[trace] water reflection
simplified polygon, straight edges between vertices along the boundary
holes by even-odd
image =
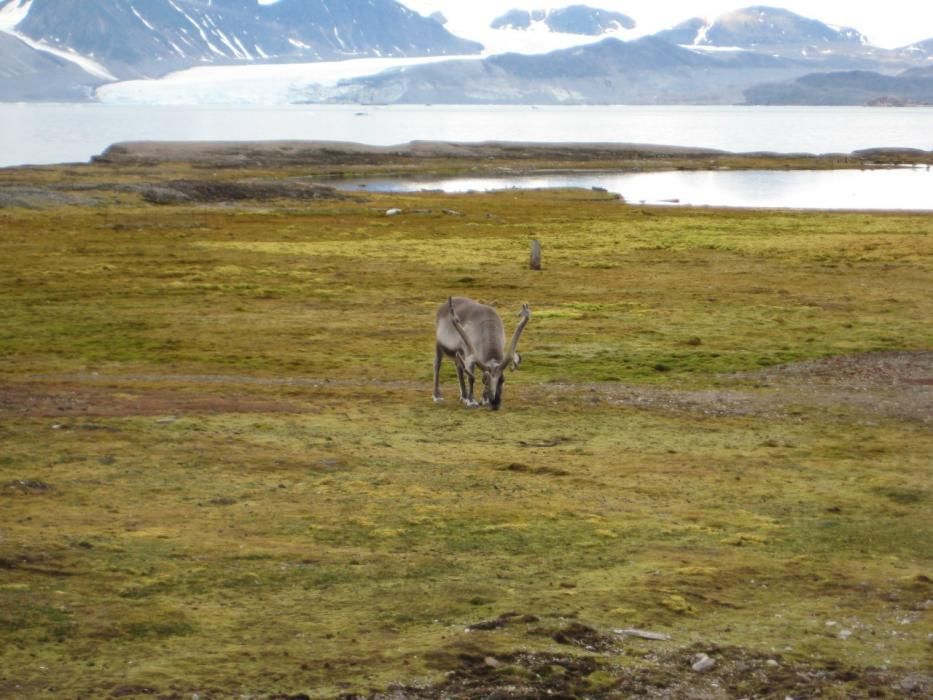
[[[621,194],[628,203],[757,208],[839,209],[872,210],[933,210],[933,172],[925,167],[880,170],[782,171],[719,171],[577,174],[499,178],[455,178],[440,180],[384,180],[344,183],[339,186],[347,188],[364,187],[375,191],[408,192],[424,190],[440,190],[451,193],[505,189],[562,188],[570,187],[601,188]]]

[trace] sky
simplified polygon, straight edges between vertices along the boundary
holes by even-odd
[[[580,4],[621,12],[635,19],[639,26],[631,38],[669,28],[689,18],[700,16],[712,19],[728,11],[754,5],[766,5],[784,8],[803,16],[819,20],[827,24],[852,27],[868,37],[871,44],[884,48],[895,48],[933,37],[933,2],[929,0],[785,0],[750,0],[746,2],[731,0],[566,0],[562,2],[551,2],[547,0],[398,0],[403,4],[425,15],[439,10],[449,19],[448,29],[456,34],[481,41],[488,35],[488,22],[511,9],[544,9]]]

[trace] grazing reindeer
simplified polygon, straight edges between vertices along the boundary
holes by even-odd
[[[503,372],[507,367],[518,368],[522,358],[516,351],[520,335],[532,315],[526,303],[519,314],[520,319],[509,345],[505,348],[505,333],[502,320],[493,308],[463,297],[450,297],[437,311],[436,353],[434,363],[434,401],[442,401],[439,383],[439,373],[443,355],[452,358],[455,364],[460,388],[460,400],[467,405],[474,407],[480,405],[473,399],[474,371],[476,366],[482,370],[484,387],[482,405],[487,405],[493,410],[498,410],[501,405],[504,380]]]

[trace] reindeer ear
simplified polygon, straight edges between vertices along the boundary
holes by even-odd
[[[512,358],[510,365],[513,370],[519,370],[522,360],[521,353],[515,352]]]

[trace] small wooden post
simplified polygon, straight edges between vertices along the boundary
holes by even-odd
[[[541,270],[541,246],[539,241],[536,239],[531,242],[530,265],[530,269],[535,270]]]

